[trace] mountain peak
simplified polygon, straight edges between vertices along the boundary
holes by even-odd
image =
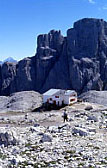
[[[9,57],[7,58],[2,62],[4,63],[5,62],[9,62],[16,63],[18,61],[12,58],[13,57]]]

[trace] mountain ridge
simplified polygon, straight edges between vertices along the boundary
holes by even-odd
[[[52,30],[47,34],[42,34],[37,37],[37,52],[35,56],[26,58],[20,61],[15,65],[11,63],[4,63],[0,68],[0,95],[8,95],[15,92],[31,90],[37,91],[42,93],[51,88],[72,89],[76,90],[79,94],[86,91],[91,90],[107,90],[107,74],[106,76],[107,68],[107,22],[102,19],[84,18],[74,23],[74,27],[67,30],[67,36],[65,37],[62,36],[61,31]]]
[[[6,58],[5,60],[1,61],[0,60],[0,64],[2,64],[6,62],[17,63],[17,60],[13,59],[15,58],[10,57]]]

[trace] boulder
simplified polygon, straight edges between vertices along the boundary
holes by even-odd
[[[11,160],[10,161],[11,165],[16,165],[17,163],[16,159],[14,158]]]
[[[40,143],[48,142],[52,142],[52,137],[51,136],[47,134],[43,134],[42,139],[41,137]]]
[[[88,130],[90,132],[96,133],[96,128],[89,127]]]
[[[10,145],[16,145],[17,143],[17,142],[16,138],[7,132],[3,133],[0,133],[0,145],[4,145],[6,147]]]
[[[89,111],[93,109],[94,108],[90,105],[89,105],[85,107],[85,110]]]
[[[87,130],[83,128],[77,127],[76,127],[72,129],[72,133],[73,135],[78,134],[80,135],[78,136],[87,136],[88,134]]]
[[[40,125],[39,123],[35,123],[34,126],[35,127],[41,126]]]
[[[58,127],[59,126],[49,126],[48,131],[51,133],[58,133],[59,132]]]
[[[88,116],[87,120],[91,120],[95,122],[98,122],[98,118],[96,116],[90,115],[92,116]]]

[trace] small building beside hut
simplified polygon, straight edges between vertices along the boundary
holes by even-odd
[[[77,95],[76,91],[72,90],[68,90],[56,89],[51,89],[49,90],[43,94],[43,103],[47,103],[52,104],[59,106],[64,105],[69,105],[74,103],[77,102]]]

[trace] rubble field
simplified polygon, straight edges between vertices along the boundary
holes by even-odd
[[[63,115],[63,109],[57,111],[43,112],[16,113],[16,112],[1,113],[0,118],[0,168],[45,168],[103,168],[107,168],[107,108],[101,105],[84,102],[85,103],[77,103],[71,106],[65,107],[68,112],[69,121],[64,123],[62,115]]]

